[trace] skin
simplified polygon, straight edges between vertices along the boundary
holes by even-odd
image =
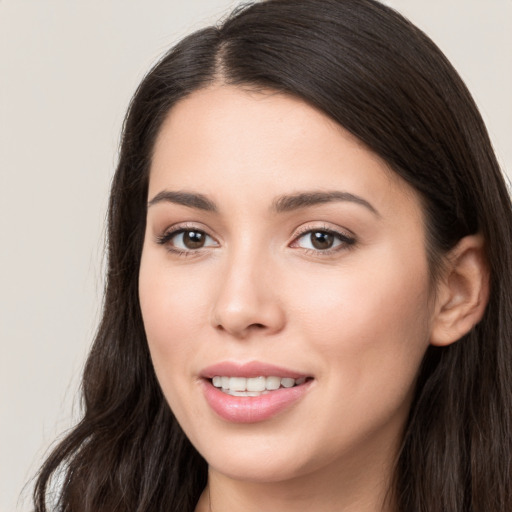
[[[389,169],[383,161],[325,115],[298,99],[279,94],[255,92],[218,84],[192,94],[173,107],[161,129],[154,150],[150,176],[148,202],[163,192],[178,191],[203,195],[216,204],[217,213],[164,200],[150,202],[139,280],[140,300],[148,342],[156,374],[168,403],[191,441],[209,464],[209,482],[196,511],[370,511],[393,510],[392,501],[384,499],[409,408],[417,371],[443,307],[439,305],[430,286],[422,210],[416,192]],[[199,375],[206,366],[223,361],[262,361],[289,368],[315,378],[300,401],[266,421],[237,425],[218,417],[205,400]],[[277,213],[271,206],[278,197],[308,191],[345,191],[368,202],[337,200]],[[188,250],[179,234],[161,244],[158,239],[179,228],[202,231],[207,235],[204,247]],[[308,230],[341,232],[330,251],[314,249]]]

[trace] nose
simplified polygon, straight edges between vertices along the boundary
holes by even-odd
[[[249,258],[235,255],[226,263],[227,271],[218,277],[217,294],[212,313],[212,324],[215,329],[228,333],[232,336],[241,339],[247,338],[253,334],[268,335],[277,333],[282,330],[285,324],[285,312],[279,296],[278,282],[273,277],[269,262],[257,257]]]

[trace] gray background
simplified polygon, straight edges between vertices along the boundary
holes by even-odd
[[[115,164],[121,123],[131,94],[150,65],[178,38],[217,19],[239,2],[230,0],[76,0],[0,0],[0,473],[0,512],[29,511],[30,483],[19,498],[24,484],[33,476],[51,442],[78,417],[78,379],[98,320],[102,294],[104,218],[109,184]],[[503,168],[512,171],[512,0],[392,0],[385,2],[401,11],[428,33],[454,63],[471,90],[485,118]]]

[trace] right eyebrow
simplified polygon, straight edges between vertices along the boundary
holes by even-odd
[[[218,212],[218,209],[216,205],[212,200],[201,194],[179,191],[172,191],[164,190],[155,195],[147,204],[148,208],[156,204],[163,202],[168,202],[202,210],[212,212]]]

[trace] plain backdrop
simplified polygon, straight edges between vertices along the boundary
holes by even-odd
[[[134,89],[153,62],[179,38],[225,15],[238,1],[221,0],[0,0],[0,483],[0,512],[29,512],[31,484],[24,486],[33,476],[52,442],[79,417],[79,376],[98,321],[102,295],[104,220],[110,180],[116,163],[118,142],[123,116]],[[472,92],[484,116],[503,168],[512,172],[512,0],[386,0],[428,33],[455,65]]]

